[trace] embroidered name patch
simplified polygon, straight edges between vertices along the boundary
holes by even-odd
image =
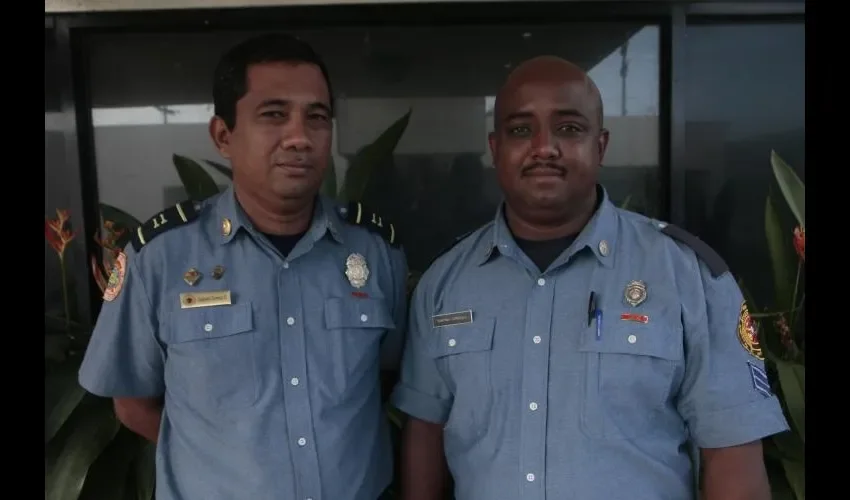
[[[436,315],[432,317],[432,324],[434,328],[437,328],[463,324],[468,324],[473,322],[472,310],[467,310],[465,311],[455,312]]]

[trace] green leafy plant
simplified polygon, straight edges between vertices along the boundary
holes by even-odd
[[[770,160],[774,177],[786,204],[796,221],[793,231],[783,229],[780,217],[771,195],[767,196],[765,208],[765,230],[769,255],[773,270],[774,296],[774,308],[758,308],[753,297],[745,290],[746,299],[756,313],[752,314],[759,324],[758,333],[765,357],[765,362],[772,388],[779,398],[791,430],[765,439],[765,458],[767,462],[779,463],[782,474],[770,478],[777,498],[782,496],[799,500],[805,500],[805,319],[803,314],[805,298],[803,283],[805,271],[805,186],[793,170],[776,152],[772,150]]]
[[[151,500],[153,496],[153,446],[120,425],[113,411],[111,400],[87,393],[77,382],[77,375],[90,335],[90,327],[80,324],[72,312],[71,304],[75,302],[71,284],[66,274],[66,250],[76,235],[68,226],[69,215],[67,210],[57,210],[57,218],[46,222],[46,239],[59,257],[64,315],[60,319],[46,314],[45,329],[45,500]]]

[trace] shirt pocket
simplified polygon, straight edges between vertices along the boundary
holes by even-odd
[[[589,436],[595,438],[625,438],[634,439],[644,435],[659,413],[667,407],[673,392],[674,375],[684,356],[682,327],[649,312],[648,316],[660,318],[656,323],[641,323],[609,319],[598,339],[595,324],[585,331],[579,349],[584,354],[585,366],[585,379],[581,419],[582,429]]]
[[[380,364],[380,346],[386,332],[396,327],[388,300],[380,298],[332,297],[326,299],[324,305],[324,331],[321,336],[322,341],[317,343],[321,351],[318,356],[327,361],[321,374],[327,378],[321,382],[331,395],[331,399],[338,402],[348,399],[351,391],[359,389],[353,384],[363,384],[364,380],[373,381],[371,377],[363,378],[371,371],[378,371]]]
[[[246,408],[255,405],[259,394],[252,305],[248,302],[226,306],[218,306],[178,310],[170,313],[165,341],[168,345],[168,356],[166,364],[166,379],[167,389],[195,405],[225,410]]]
[[[493,402],[493,392],[491,370],[492,354],[495,325],[495,318],[480,318],[471,323],[434,328],[432,340],[429,344],[429,352],[447,383],[453,395],[453,404],[445,427],[447,452],[451,454],[462,452],[470,447],[483,435],[488,423]]]

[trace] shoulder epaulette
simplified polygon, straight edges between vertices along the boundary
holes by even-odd
[[[131,240],[133,246],[136,252],[137,252],[154,238],[164,232],[192,221],[198,217],[200,204],[192,201],[183,201],[163,211],[151,218],[141,225],[136,228]]]
[[[350,202],[346,207],[342,207],[340,211],[347,223],[363,227],[368,230],[378,234],[392,246],[397,247],[401,246],[395,226],[390,221],[385,219],[359,202]]]
[[[445,254],[451,250],[467,237],[476,231],[478,229],[474,229],[462,234],[454,239],[434,255],[430,262],[432,263]]]
[[[659,228],[662,233],[690,247],[701,260],[703,260],[709,269],[713,277],[718,277],[727,272],[729,268],[724,259],[710,246],[696,236],[679,227],[672,224],[656,223],[655,226]]]

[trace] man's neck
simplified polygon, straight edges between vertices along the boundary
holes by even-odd
[[[594,192],[592,196],[588,197],[571,209],[562,211],[530,212],[521,215],[506,203],[505,212],[506,222],[511,232],[515,237],[532,241],[552,240],[578,234],[587,224],[595,212],[600,201],[597,197],[598,193]]]
[[[267,234],[278,235],[292,235],[305,232],[309,227],[313,217],[315,198],[307,200],[302,199],[270,200],[251,195],[234,186],[234,193],[240,206],[257,230]]]

